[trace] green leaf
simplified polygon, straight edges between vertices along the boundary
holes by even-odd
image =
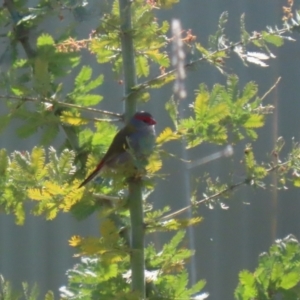
[[[51,291],[48,291],[45,296],[44,300],[55,300],[54,295],[55,294]]]
[[[87,94],[85,95],[79,95],[74,98],[76,104],[78,104],[84,106],[90,106],[99,104],[99,103],[103,98],[103,96],[99,95],[91,94]]]
[[[244,293],[245,299],[249,299],[253,298],[257,295],[257,291],[254,284],[255,284],[255,279],[253,275],[249,271],[245,270],[244,270],[239,273],[239,279],[241,283],[244,287]]]
[[[20,85],[14,85],[11,87],[11,91],[14,95],[19,96],[21,96],[25,94],[28,94],[29,93],[29,89],[27,87]]]
[[[159,88],[175,80],[175,75],[174,73],[170,73],[166,75],[163,75],[160,77],[156,79],[150,80],[150,82],[148,83],[151,88]]]
[[[7,126],[10,122],[11,118],[11,115],[9,114],[5,114],[7,115],[1,115],[0,118],[0,132],[2,132]]]
[[[217,50],[221,49],[220,48],[220,43],[221,45],[224,40],[225,42],[225,33],[224,35],[225,30],[225,26],[228,20],[228,12],[224,11],[220,16],[218,24],[218,29],[214,35],[210,35],[209,38],[209,45],[210,49]]]
[[[227,91],[231,98],[231,101],[235,103],[238,98],[239,93],[238,86],[238,77],[235,75],[230,75],[227,80]]]
[[[160,53],[156,48],[155,50],[151,50],[145,51],[145,55],[146,55],[152,60],[160,65],[160,66],[165,67],[169,67],[170,63],[169,57],[164,53]]]
[[[25,213],[23,203],[17,203],[17,206],[16,204],[14,212],[16,219],[16,224],[19,225],[23,225],[25,220]]]
[[[252,140],[256,140],[258,137],[258,135],[254,130],[250,129],[246,129],[246,133]]]
[[[142,76],[146,77],[147,76],[149,75],[149,65],[146,57],[141,55],[140,55],[136,57],[136,64],[137,76],[141,77]]]
[[[51,143],[59,133],[59,128],[58,124],[52,124],[51,126],[47,126],[44,130],[41,137],[40,141],[40,145],[42,145],[46,146],[51,144]]]
[[[75,85],[76,87],[80,87],[80,86],[85,84],[86,82],[90,80],[92,73],[92,68],[89,66],[83,66],[81,70],[77,76],[76,75],[75,81]]]
[[[59,158],[58,166],[58,171],[60,176],[65,175],[63,174],[67,175],[74,172],[74,168],[73,166],[75,155],[74,151],[73,151],[66,149],[61,153],[61,154]]]
[[[253,113],[243,125],[246,128],[258,128],[263,126],[264,124],[264,116],[262,115],[254,114]]]
[[[38,147],[34,147],[31,154],[31,167],[32,171],[36,178],[38,180],[43,177],[46,173],[46,170],[44,169],[45,161],[45,150],[42,148]]]
[[[281,36],[266,32],[267,31],[262,31],[261,33],[264,41],[266,41],[266,42],[274,45],[278,47],[282,46],[284,42],[283,38]]]
[[[209,56],[210,54],[210,52],[206,49],[199,43],[196,43],[195,45],[197,50],[204,56]]]
[[[65,53],[63,52],[57,52],[56,49],[54,55],[50,54],[46,56],[52,58],[49,62],[49,69],[53,75],[57,77],[64,76],[72,71],[73,68],[78,65],[80,61],[80,57],[78,53],[76,52]]]
[[[272,270],[270,276],[272,281],[275,282],[280,280],[281,282],[281,279],[284,275],[284,267],[282,263],[280,262],[275,262],[273,266],[272,265]]]
[[[7,155],[7,151],[5,149],[1,149],[0,152],[0,176],[3,177],[9,164],[9,159]]]
[[[193,285],[189,291],[191,294],[195,294],[200,292],[205,286],[206,285],[206,281],[205,280],[201,280],[199,281]]]
[[[196,116],[196,118],[200,120],[205,116],[208,111],[209,92],[204,88],[203,87],[205,86],[202,86],[197,96],[196,97],[194,104],[194,108]]]
[[[98,206],[96,205],[95,200],[92,194],[88,195],[84,195],[86,196],[80,201],[76,203],[71,208],[71,212],[74,217],[78,220],[83,220],[85,219],[97,210]]]
[[[293,179],[293,182],[294,186],[299,187],[300,187],[300,177],[297,177]]]
[[[172,97],[166,102],[165,107],[165,108],[168,113],[174,124],[176,129],[177,129],[178,123],[177,121],[178,111],[177,103],[174,101],[174,97]]]
[[[174,132],[173,132],[171,128],[167,127],[160,133],[160,134],[156,139],[156,143],[158,144],[162,144],[172,140],[175,140],[181,137]]]
[[[173,248],[173,249],[178,247],[178,246],[182,241],[185,235],[185,231],[183,230],[179,230],[174,236],[171,240],[168,245],[168,247]],[[164,248],[165,250],[165,247]]]
[[[98,87],[102,84],[104,80],[104,76],[102,74],[100,75],[96,78],[97,79],[92,80],[88,83],[85,85],[84,90],[86,92],[88,92]]]
[[[300,274],[299,269],[296,271],[292,271],[287,274],[284,274],[284,277],[283,275],[280,283],[279,286],[280,287],[287,290],[292,288],[296,286],[299,283],[300,279]]]
[[[36,57],[34,61],[34,84],[35,88],[40,94],[44,95],[48,94],[47,93],[50,89],[50,78],[49,69],[48,71],[49,65],[47,60],[46,60],[42,57]]]
[[[92,136],[92,146],[96,148],[96,150],[100,150],[96,147],[102,146],[104,146],[107,148],[110,144],[117,131],[116,126],[110,123],[101,122],[96,124],[97,130]]]
[[[256,95],[258,91],[258,86],[255,82],[251,81],[245,85],[245,86],[243,90],[242,96],[237,100],[237,105],[241,106],[245,105],[248,101]]]
[[[37,54],[38,52],[36,59],[39,58],[43,60],[45,61],[43,62],[48,62],[52,60],[55,55],[56,50],[54,46],[54,41],[52,37],[48,34],[43,34],[39,36],[37,40]]]
[[[61,114],[60,118],[61,122],[63,122],[70,125],[77,126],[85,124],[87,124],[87,120],[81,116],[79,112],[63,111]]]
[[[138,100],[139,103],[145,103],[149,101],[150,99],[150,93],[145,91],[146,90],[141,90],[139,91],[135,94],[135,95]]]
[[[165,21],[162,22],[162,25],[160,29],[161,33],[163,34],[167,33],[167,30],[168,32],[170,25],[169,27],[169,22],[165,20]]]
[[[266,177],[268,173],[266,169],[264,167],[260,166],[256,166],[254,169],[254,174],[256,178],[261,179]]]
[[[22,68],[27,66],[28,60],[26,59],[18,58],[20,59],[16,59],[13,63],[13,68],[15,69]]]
[[[37,47],[39,48],[45,46],[53,46],[55,42],[54,43],[54,39],[48,34],[43,34],[39,36],[37,40]]]
[[[245,14],[242,14],[240,20],[240,24],[241,38],[242,44],[245,46],[249,43],[250,35],[246,30],[245,21]]]
[[[226,103],[220,103],[220,104],[210,107],[208,110],[207,120],[211,122],[212,123],[216,123],[220,121],[222,119],[226,117],[229,113],[229,108]]]
[[[25,124],[24,124],[16,130],[17,133],[19,137],[24,138],[26,138],[37,132],[38,129],[37,124],[34,120],[32,120]]]
[[[175,4],[179,2],[179,0],[158,0],[158,5],[165,9],[169,9],[170,8]]]
[[[96,53],[97,60],[99,63],[103,63],[111,61],[111,59],[114,55],[114,53],[112,50],[108,49],[109,43],[109,41],[107,40],[99,40],[93,39],[91,42],[90,46],[90,50],[95,53]]]

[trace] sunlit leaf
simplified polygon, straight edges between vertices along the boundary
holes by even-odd
[[[75,81],[76,86],[79,86],[84,84],[88,81],[90,80],[92,73],[92,68],[89,66],[83,66],[78,75],[76,76]]]
[[[66,123],[72,125],[77,126],[85,124],[89,123],[88,122],[86,119],[82,118],[79,112],[74,112],[74,113],[70,111],[64,111],[61,113],[60,120],[64,123]]]
[[[80,105],[85,106],[93,106],[99,104],[99,103],[103,98],[103,96],[94,94],[82,94],[84,95],[79,95],[75,97],[74,98],[75,102]]]
[[[177,129],[178,123],[177,121],[178,111],[177,103],[175,102],[173,97],[172,97],[166,102],[165,107],[166,111],[168,112],[170,117],[172,120],[174,124],[176,129]]]
[[[194,104],[194,108],[197,120],[203,118],[208,111],[209,92],[203,89],[197,94],[196,99]]]
[[[141,55],[140,55],[136,57],[136,65],[137,75],[140,76],[148,76],[149,74],[149,65],[146,57]]]
[[[152,173],[154,173],[161,169],[162,165],[162,162],[160,158],[157,154],[154,153],[149,157],[147,166],[146,167],[147,172]]]
[[[77,236],[72,236],[70,240],[69,241],[69,245],[73,247],[75,247],[79,246],[82,242],[82,238],[80,236],[76,235]]]
[[[264,40],[268,43],[270,43],[278,47],[282,46],[284,42],[283,38],[281,36],[266,32],[267,31],[262,31],[261,33]]]
[[[173,132],[171,128],[167,127],[168,128],[165,128],[163,132],[159,133],[161,134],[156,138],[156,143],[158,144],[162,144],[171,140],[175,140],[181,137],[175,133],[177,132]]]
[[[258,128],[263,126],[264,124],[264,116],[262,115],[252,114],[248,119],[243,125],[244,127],[249,128]]]
[[[50,46],[54,45],[54,42],[55,44],[53,37],[48,34],[44,33],[40,35],[37,40],[37,46],[38,48],[43,46],[47,46],[51,45]]]

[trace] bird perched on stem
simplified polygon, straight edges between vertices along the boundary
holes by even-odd
[[[152,115],[146,112],[136,112],[126,125],[117,133],[108,149],[106,153],[93,172],[80,184],[79,189],[97,176],[100,171],[107,167],[115,169],[119,165],[123,164],[133,159],[131,151],[132,150],[134,155],[138,158],[144,158],[149,156],[154,147],[155,141],[155,130],[154,126],[156,122]]]

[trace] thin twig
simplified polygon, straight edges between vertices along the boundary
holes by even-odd
[[[249,183],[249,178],[246,178],[246,179],[242,181],[235,184],[231,185],[224,189],[210,196],[197,201],[192,204],[187,206],[167,215],[160,218],[159,219],[160,221],[164,221],[175,217],[176,216],[180,215],[181,213],[185,212],[193,207],[198,207],[199,205],[209,201],[218,197],[226,193],[234,190],[240,186]],[[272,166],[271,168],[267,169],[267,173],[270,173],[278,168],[288,164],[291,161],[286,161],[286,162]]]
[[[248,183],[248,180],[244,180],[236,184],[229,186],[225,189],[218,192],[208,197],[206,197],[194,203],[176,211],[160,218],[160,221],[164,221],[173,218],[178,215],[184,212],[185,212],[193,207],[196,207],[205,202],[207,202],[222,195],[222,194],[226,193],[235,189],[241,185],[246,184],[247,181]]]
[[[271,93],[273,89],[275,89],[279,83],[281,79],[281,77],[278,77],[278,78],[274,84],[261,98],[261,100],[264,100],[267,96],[267,95]]]
[[[164,79],[176,72],[176,71],[177,70],[173,69],[169,71],[156,77],[146,81],[134,87],[130,93],[126,95],[123,99],[124,100],[130,97],[135,93],[148,88],[152,85],[151,84]],[[211,58],[217,54],[221,52],[227,52],[231,51],[235,48],[244,44],[243,41],[238,41],[238,42],[212,52],[208,55],[192,61],[188,63],[184,66],[185,70],[195,65],[204,61],[208,61]],[[249,38],[249,42],[256,40],[260,40],[262,36],[258,35],[254,35]],[[276,32],[274,32],[274,35],[280,35],[288,31],[289,30],[285,28],[280,30]],[[276,84],[278,83],[277,81]]]
[[[114,203],[121,200],[121,198],[120,197],[116,197],[103,194],[94,193],[93,195],[96,200],[100,201],[105,200],[103,201],[108,201],[112,203]]]
[[[62,102],[55,100],[47,98],[42,99],[31,97],[23,97],[11,95],[0,95],[0,99],[10,99],[22,101],[38,102],[45,103],[57,104],[61,106],[67,107],[74,108],[91,112],[108,115],[116,117],[120,119],[122,118],[122,114],[114,113],[109,111],[96,109],[94,108],[86,107],[74,104]]]

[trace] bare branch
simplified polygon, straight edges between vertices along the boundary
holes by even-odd
[[[201,204],[208,202],[213,199],[217,198],[222,195],[232,191],[239,187],[243,185],[249,184],[249,178],[247,178],[242,181],[235,184],[231,185],[224,189],[208,197],[202,198],[204,199],[199,200],[192,204],[187,206],[167,215],[162,217],[158,220],[163,221],[176,217],[182,213],[187,211],[193,207],[197,207]],[[290,163],[290,161],[286,161],[286,162],[272,166],[272,167],[266,170],[269,174],[270,173],[279,168]]]
[[[229,52],[233,50],[235,48],[243,45],[243,41],[239,41],[237,42],[229,45],[221,49],[211,52],[208,56],[204,56],[198,59],[192,61],[186,64],[185,64],[184,68],[188,70],[188,68],[195,66],[195,65],[205,61],[208,61],[217,54],[221,52]],[[162,80],[175,73],[176,73],[176,69],[173,69],[169,71],[156,77],[146,81],[134,87],[130,93],[125,96],[123,100],[130,98],[133,94],[145,89],[149,88],[152,84],[160,80]],[[253,34],[249,39],[249,42],[262,39],[261,35],[256,33],[257,34]],[[288,31],[288,29],[284,28],[279,30],[278,30],[273,34],[280,35]],[[275,83],[278,84],[278,82]]]
[[[264,100],[268,95],[269,94],[273,91],[272,90],[276,88],[279,83],[281,79],[281,77],[278,77],[278,78],[274,84],[261,98],[261,100]]]
[[[0,95],[0,99],[9,99],[23,101],[47,103],[50,103],[54,105],[58,105],[66,107],[74,108],[91,112],[107,115],[116,117],[120,120],[122,119],[122,115],[118,113],[114,113],[109,111],[96,109],[95,108],[85,107],[79,105],[68,103],[62,102],[55,100],[47,98],[42,99],[38,98],[30,97],[23,97],[11,95]],[[103,121],[99,119],[98,119],[98,121]],[[105,121],[109,121],[107,120],[102,120]]]

